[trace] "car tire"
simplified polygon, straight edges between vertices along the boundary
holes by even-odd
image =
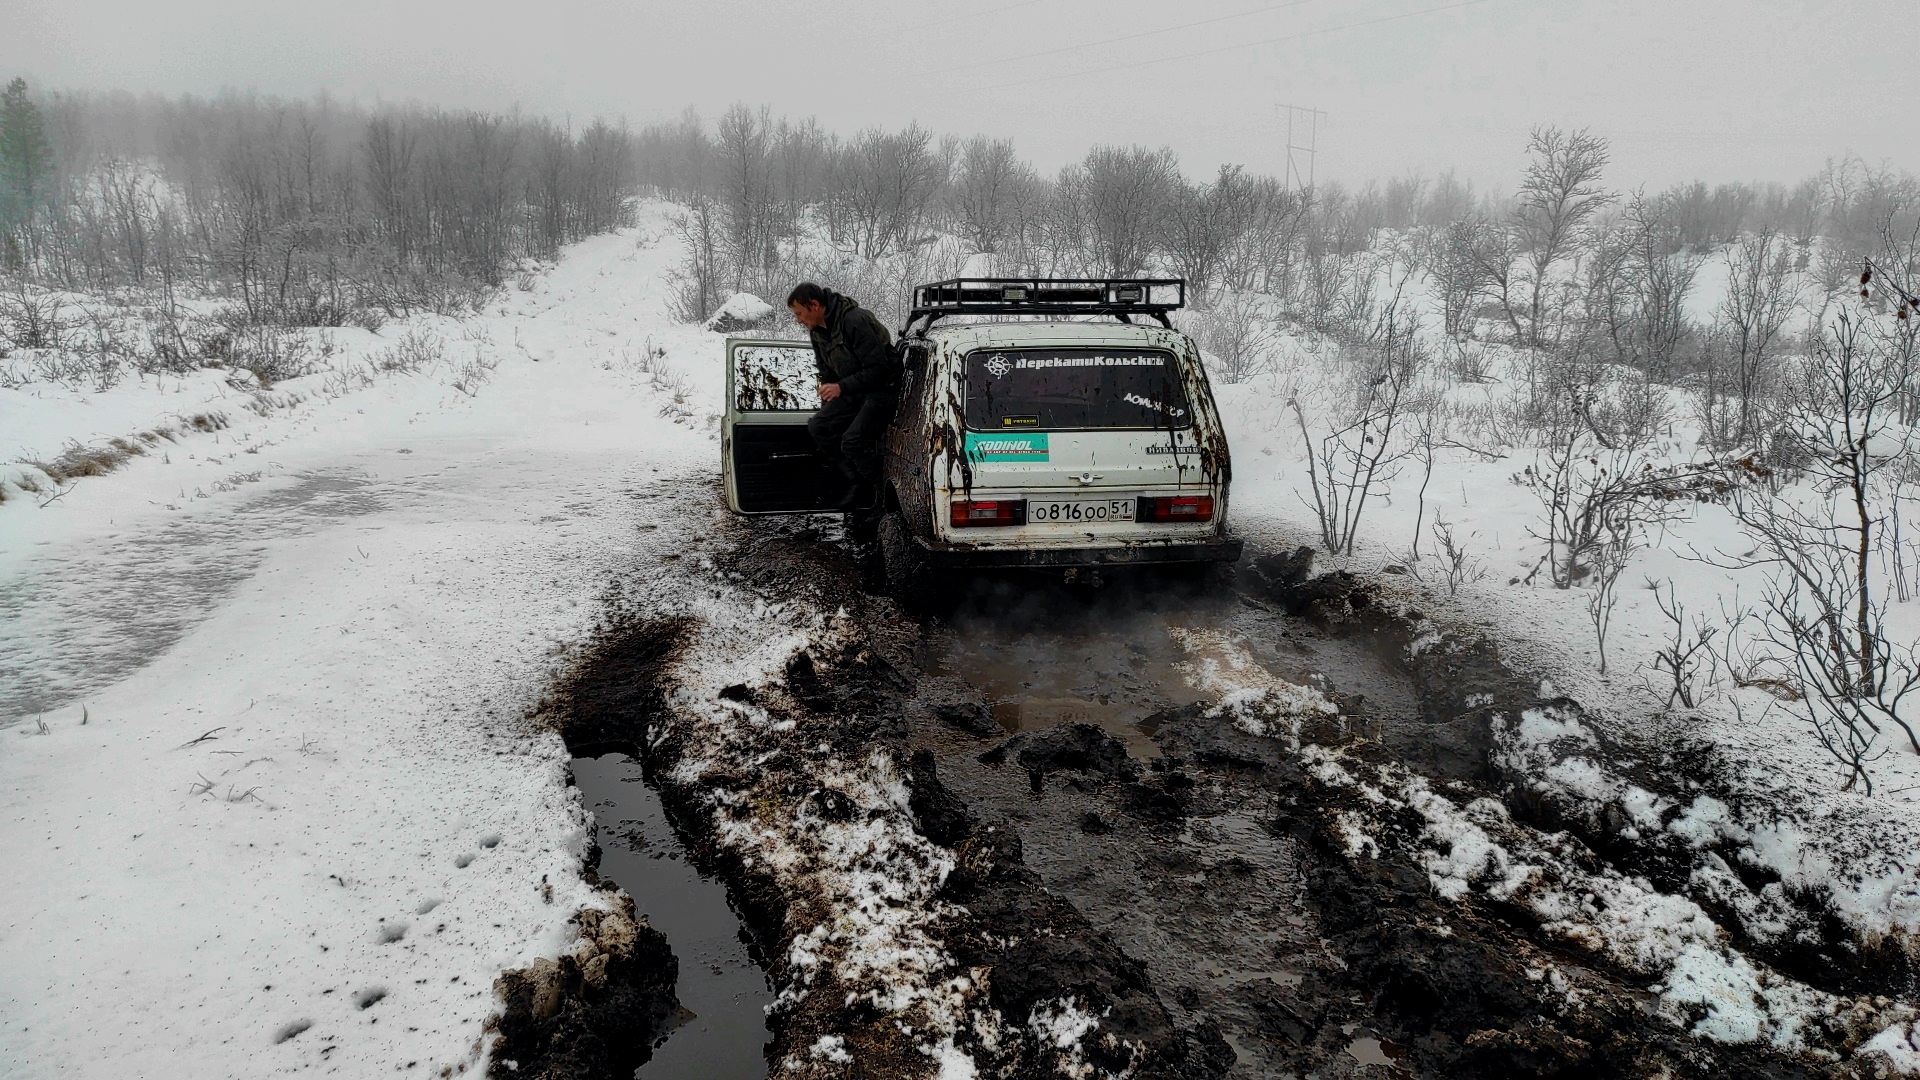
[[[933,608],[939,600],[939,592],[932,571],[910,533],[903,517],[898,511],[890,511],[881,519],[878,529],[878,539],[886,591],[907,611],[921,613]]]

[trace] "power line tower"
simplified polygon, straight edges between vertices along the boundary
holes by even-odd
[[[1329,114],[1318,109],[1281,103],[1277,108],[1284,110],[1286,123],[1286,173],[1283,180],[1302,193],[1314,187],[1314,176],[1318,129]]]

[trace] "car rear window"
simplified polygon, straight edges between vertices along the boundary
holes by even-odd
[[[1191,426],[1191,413],[1175,357],[1164,350],[1080,348],[1065,349],[978,350],[966,358],[966,426],[972,430],[1162,429]]]

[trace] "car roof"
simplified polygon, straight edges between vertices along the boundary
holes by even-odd
[[[1042,347],[1156,347],[1180,351],[1188,340],[1183,333],[1154,325],[1127,324],[1114,321],[1003,321],[978,323],[937,325],[927,333],[927,338],[955,351],[965,352],[981,348]]]

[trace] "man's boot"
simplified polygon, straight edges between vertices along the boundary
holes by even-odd
[[[833,504],[833,509],[850,513],[867,510],[875,501],[873,487],[864,481],[856,480],[851,483],[846,493],[842,498]]]

